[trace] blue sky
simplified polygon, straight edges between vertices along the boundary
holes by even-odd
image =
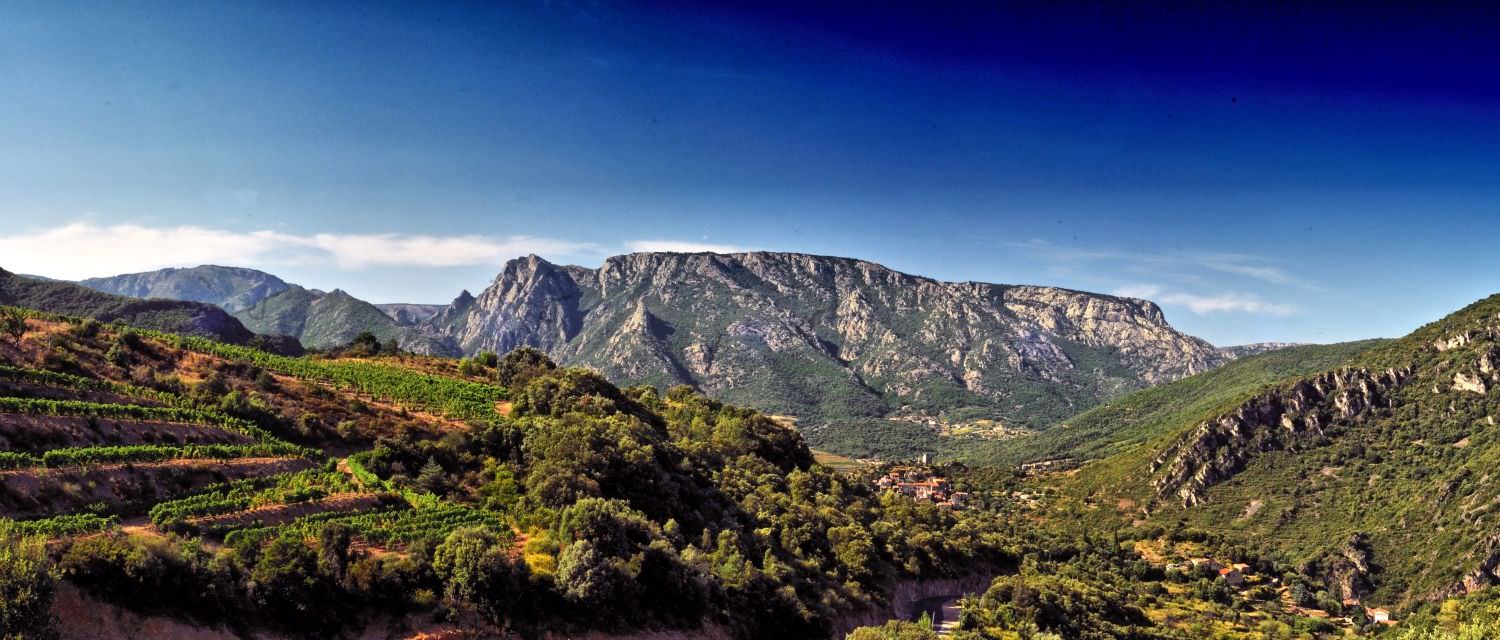
[[[70,278],[211,262],[259,267],[308,286],[344,289],[372,301],[443,302],[488,283],[505,259],[527,253],[592,266],[608,255],[645,248],[771,249],[852,256],[943,279],[1055,285],[1153,298],[1176,326],[1221,345],[1267,339],[1320,342],[1400,334],[1500,288],[1494,241],[1500,233],[1500,30],[1493,14],[1119,8],[1053,4],[999,10],[960,1],[934,13],[887,3],[856,11],[854,4],[518,2],[472,3],[6,3],[0,16],[0,268]]]

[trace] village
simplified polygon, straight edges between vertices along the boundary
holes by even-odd
[[[971,495],[963,491],[954,491],[948,479],[935,474],[931,468],[924,465],[915,465],[895,466],[875,479],[874,484],[879,490],[888,491],[907,496],[919,501],[931,502],[940,507],[961,510],[968,505]]]

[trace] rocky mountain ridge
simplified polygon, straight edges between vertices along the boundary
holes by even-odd
[[[1040,426],[1134,388],[1175,379],[1218,366],[1232,357],[1167,325],[1160,308],[1148,301],[1046,287],[944,282],[898,272],[868,261],[790,253],[753,252],[736,254],[637,253],[607,258],[598,269],[556,265],[534,255],[511,261],[483,293],[462,297],[421,325],[424,331],[466,354],[533,346],[566,363],[593,366],[613,377],[635,383],[690,384],[729,401],[816,419],[880,416],[896,412],[982,416],[1021,426]]]

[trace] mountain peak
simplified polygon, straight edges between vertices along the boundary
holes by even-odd
[[[292,286],[274,275],[248,268],[213,265],[201,265],[193,268],[172,268],[82,280],[79,284],[98,291],[138,298],[160,298],[208,303],[218,306],[232,313],[243,311],[274,295],[281,293]]]

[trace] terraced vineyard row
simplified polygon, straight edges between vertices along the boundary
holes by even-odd
[[[510,535],[510,527],[494,514],[463,506],[445,503],[434,506],[403,509],[377,509],[350,514],[326,513],[305,517],[283,525],[267,527],[248,527],[232,531],[225,536],[225,543],[233,545],[265,540],[284,534],[312,536],[325,524],[336,523],[349,527],[357,538],[373,543],[403,545],[423,539],[440,539],[456,529],[466,526],[484,526],[503,536]]]
[[[127,330],[171,344],[182,349],[248,363],[271,371],[306,380],[320,382],[397,403],[426,409],[458,420],[488,420],[497,417],[495,405],[508,395],[504,387],[422,373],[397,366],[372,362],[325,360],[306,357],[281,356],[250,347],[223,343],[204,338],[120,326],[118,330]],[[77,325],[86,321],[78,318],[21,308],[0,306],[0,310],[30,318]]]
[[[0,365],[0,380],[34,384],[59,388],[110,393],[123,396],[152,400],[170,406],[182,406],[185,402],[181,397],[174,394],[125,383],[89,378],[65,373]]]
[[[0,529],[7,528],[13,532],[25,535],[41,535],[49,537],[84,534],[104,530],[116,526],[119,522],[117,517],[86,513],[84,514],[70,514],[35,520],[23,521],[11,521],[0,519]]]
[[[270,433],[250,422],[215,412],[175,407],[147,407],[134,405],[107,404],[73,400],[58,400],[0,397],[0,413],[49,416],[65,416],[143,420],[211,425],[245,435],[263,444],[293,446],[280,440]],[[308,454],[316,453],[312,449],[296,448]]]
[[[151,508],[149,515],[154,525],[166,530],[180,527],[187,519],[218,515],[270,505],[291,504],[319,499],[336,493],[355,491],[353,484],[344,474],[317,469],[290,474],[246,479],[209,487],[195,495],[159,503]]]
[[[496,417],[495,404],[506,397],[506,391],[498,386],[426,374],[387,364],[368,362],[350,362],[281,356],[248,347],[225,344],[197,337],[166,334],[154,334],[159,338],[170,341],[181,348],[246,362],[282,374],[323,383],[405,405],[423,408],[455,419],[486,420]]]
[[[74,447],[50,450],[37,455],[13,452],[0,452],[0,468],[15,470],[39,466],[50,468],[74,467],[106,464],[152,462],[180,459],[220,459],[271,457],[294,457],[305,453],[304,449],[290,444],[275,444],[233,445],[125,445]]]

